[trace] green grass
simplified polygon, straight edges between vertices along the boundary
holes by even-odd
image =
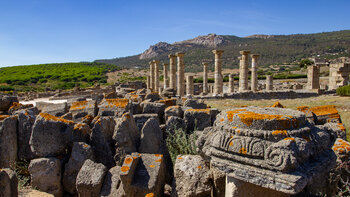
[[[0,69],[0,91],[43,91],[46,89],[56,90],[57,89],[69,89],[74,88],[77,84],[81,87],[87,87],[91,86],[95,83],[100,83],[102,84],[107,83],[107,78],[106,73],[120,69],[118,66],[102,63],[95,63],[81,62],[79,63],[62,63],[46,64],[23,66],[4,67]]]

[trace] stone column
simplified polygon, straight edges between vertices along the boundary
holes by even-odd
[[[251,56],[252,60],[252,64],[251,77],[251,90],[253,91],[257,91],[257,86],[258,82],[257,75],[257,61],[259,57],[259,55],[253,54]]]
[[[168,72],[168,65],[170,64],[164,63],[163,66],[163,73],[164,79],[163,77],[164,81],[164,89],[169,87],[169,83]]]
[[[154,91],[157,92],[159,91],[159,61],[157,60],[153,60],[154,68],[154,85],[155,83]]]
[[[223,52],[225,52],[222,50],[215,50],[211,51],[215,54],[215,72],[214,76],[215,80],[214,85],[214,95],[218,95],[223,93],[223,80],[222,71],[222,67],[221,63],[222,63],[221,57]]]
[[[203,67],[203,94],[208,94],[209,90],[208,92],[208,63],[206,62],[204,62],[202,63]]]
[[[247,91],[248,89],[248,55],[250,52],[251,51],[247,51],[243,50],[244,51],[240,51],[241,56],[242,54],[240,61],[240,66],[239,73],[240,71],[239,78],[239,91]]]
[[[176,59],[175,61],[176,56],[171,54],[167,56],[169,57],[170,71],[169,79],[170,79],[169,87],[172,88],[176,89],[176,62],[175,63]]]
[[[312,89],[318,89],[320,88],[319,79],[320,72],[320,68],[319,66],[311,65],[312,66],[308,66],[307,81],[307,86],[306,88],[311,90]]]
[[[185,80],[184,69],[184,60],[183,58],[185,53],[176,53],[177,59],[177,92],[177,96],[182,97],[184,96],[185,85],[184,80]]]
[[[193,77],[192,75],[188,75],[187,77],[186,75],[186,96],[190,96],[194,95],[194,88]]]
[[[266,75],[266,91],[272,91],[273,89],[273,76],[271,75]]]
[[[150,88],[153,92],[155,87],[154,73],[154,69],[153,62],[151,61],[149,62],[150,68]]]
[[[229,93],[233,93],[234,91],[234,76],[235,75],[231,74],[229,76]]]
[[[147,76],[147,83],[146,86],[147,84],[147,89],[151,89],[150,76]]]

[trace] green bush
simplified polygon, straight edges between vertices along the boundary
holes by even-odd
[[[11,86],[7,86],[1,85],[0,87],[0,91],[14,91],[15,89]]]
[[[348,85],[346,86],[340,87],[336,89],[336,93],[341,96],[350,96],[350,85]]]
[[[195,142],[196,142],[197,137],[194,133],[190,135],[186,134],[182,129],[175,129],[174,133],[169,133],[168,131],[167,135],[166,144],[168,149],[173,163],[175,163],[176,157],[183,154],[186,155],[187,154],[193,155],[197,154]]]

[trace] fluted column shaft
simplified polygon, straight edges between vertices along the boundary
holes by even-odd
[[[188,75],[186,78],[186,94],[187,96],[194,95],[194,88],[193,77],[192,75]]]
[[[150,76],[147,76],[147,81],[146,86],[147,84],[147,89],[151,89]]]
[[[153,60],[154,68],[154,78],[155,82],[153,83],[155,84],[154,91],[157,92],[159,91],[159,61],[157,60]]]
[[[176,59],[175,61],[176,56],[171,54],[167,56],[169,57],[170,72],[169,78],[170,80],[169,87],[172,88],[176,89]]]
[[[176,53],[177,59],[177,96],[183,97],[184,95],[185,85],[184,80],[185,82],[185,76],[184,61],[183,56],[184,58],[184,53]]]
[[[259,55],[251,55],[252,61],[251,79],[251,90],[253,91],[257,91],[257,79],[258,81],[257,76],[257,62]]]
[[[229,93],[233,93],[234,91],[234,76],[235,75],[231,74],[229,76]]]
[[[150,88],[153,92],[155,87],[154,72],[154,68],[152,60],[150,63],[149,61],[150,69],[150,75],[149,73],[150,77]]]
[[[215,80],[214,85],[214,95],[218,95],[223,93],[223,84],[222,67],[222,61],[221,59],[222,53],[225,51],[221,50],[215,50],[211,51],[215,54],[215,71],[214,76]]]
[[[266,75],[266,90],[268,91],[272,91],[273,89],[273,79],[272,75]]]
[[[249,55],[250,51],[240,51],[241,56],[242,55],[240,60],[240,64],[239,85],[239,91],[247,91],[248,89],[248,53]]]
[[[203,94],[207,94],[208,92],[208,63],[206,62],[204,62],[202,63],[203,67]]]
[[[164,63],[163,66],[163,73],[164,79],[163,77],[164,81],[164,89],[169,87],[169,83],[168,72],[168,66],[169,64]]]

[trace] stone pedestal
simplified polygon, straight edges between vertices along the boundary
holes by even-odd
[[[240,53],[242,56],[240,57],[239,80],[239,91],[242,92],[247,91],[248,89],[248,55],[250,52],[251,51],[247,51],[243,50],[244,51],[240,51]]]
[[[334,63],[330,64],[329,81],[329,90],[333,90],[337,88],[342,86],[347,85],[347,84],[349,80],[350,68],[350,64],[349,62],[345,62],[345,58],[342,63]]]
[[[257,74],[257,62],[259,55],[253,54],[251,56],[252,60],[252,64],[251,77],[251,90],[253,91],[257,91],[257,84],[258,86],[257,81],[258,83]]]
[[[168,72],[168,66],[169,64],[164,63],[163,66],[163,73],[164,79],[163,77],[164,81],[164,89],[169,87],[169,83]]]
[[[185,86],[185,82],[184,84],[185,77],[184,72],[185,74],[184,64],[184,60],[183,58],[185,53],[176,53],[177,59],[177,92],[177,96],[182,97],[184,96]]]
[[[320,68],[319,66],[311,65],[312,66],[308,66],[307,79],[308,79],[306,89],[311,89],[309,90],[315,89],[319,89],[320,87],[319,80]]]
[[[194,88],[193,77],[192,75],[188,75],[187,77],[186,75],[186,96],[193,96],[194,94]]]
[[[154,75],[154,65],[152,61],[149,62],[150,68],[150,88],[153,92],[155,89],[155,82],[154,78],[155,80]]]
[[[223,93],[223,80],[222,71],[222,67],[221,63],[222,63],[221,57],[223,52],[225,52],[222,50],[215,50],[211,51],[215,54],[215,71],[214,76],[215,80],[214,85],[214,95],[218,95]]]
[[[202,63],[203,67],[203,94],[208,94],[209,90],[208,92],[208,63],[206,62],[204,62]]]
[[[168,54],[169,60],[170,69],[169,82],[169,87],[175,89],[176,89],[176,59],[175,61],[176,57],[176,56],[171,54],[169,56]]]
[[[157,92],[159,91],[159,61],[157,60],[153,60],[154,68],[154,85],[155,83],[154,91]]]
[[[266,75],[266,91],[272,91],[273,89],[273,76],[271,75]]]
[[[229,93],[233,93],[234,91],[234,76],[235,75],[231,74],[229,76]]]

